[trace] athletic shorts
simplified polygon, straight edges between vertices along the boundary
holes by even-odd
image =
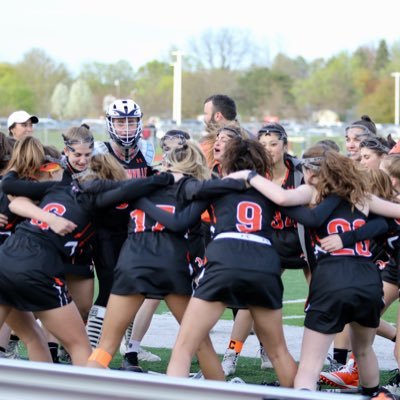
[[[382,282],[383,281],[391,284],[398,285],[398,267],[394,259],[390,258],[389,262],[386,265],[381,271]]]
[[[304,257],[302,248],[299,240],[298,233],[296,229],[292,228],[292,229],[277,230],[273,230],[272,242],[275,249],[278,253],[280,257],[281,269],[301,269],[308,268],[308,265]]]
[[[310,286],[309,297],[306,307],[306,315],[304,325],[308,328],[324,334],[332,334],[341,332],[347,323],[356,322],[365,327],[378,328],[381,311],[384,305],[382,280],[378,269],[375,264],[360,257],[331,256],[319,261],[313,273]]]
[[[94,269],[93,265],[84,264],[80,264],[64,263],[65,276],[66,275],[70,275],[80,277],[86,279],[94,279],[95,274],[94,273]]]
[[[191,296],[192,292],[192,283],[189,266],[188,251],[188,244],[186,239],[162,232],[152,233],[145,233],[129,235],[121,250],[120,256],[114,271],[114,281],[111,293],[121,295],[141,294],[148,298],[161,299],[170,294],[174,294]]]
[[[193,296],[209,302],[216,301],[225,303],[228,307],[239,308],[247,308],[251,306],[258,306],[273,309],[278,309],[282,308],[283,287],[280,275],[281,271],[279,257],[277,253],[272,246],[239,239],[224,238],[213,240],[206,249],[206,264],[204,273]]]
[[[61,307],[67,305],[72,301],[69,295],[63,272],[64,268],[62,260],[56,248],[40,237],[26,234],[21,235],[17,232],[9,237],[5,243],[0,247],[0,304],[7,305],[22,311],[43,311]]]

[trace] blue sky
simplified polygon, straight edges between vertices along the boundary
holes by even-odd
[[[266,45],[272,58],[279,50],[292,57],[300,55],[310,60],[320,57],[328,57],[342,50],[352,51],[361,45],[376,45],[382,37],[390,44],[400,39],[400,33],[396,0],[363,1],[339,0],[334,1],[318,0],[247,0],[243,1],[209,0],[192,1],[188,0],[113,0],[15,0],[3,2],[1,9],[0,35],[2,42],[0,49],[0,62],[16,62],[22,59],[24,53],[34,47],[42,48],[54,59],[65,64],[73,71],[77,71],[82,63],[96,61],[111,63],[123,59],[129,61],[135,69],[153,59],[167,60],[171,47],[175,46],[185,50],[189,39],[195,38],[208,29],[218,30],[223,27],[232,27],[250,31],[256,43]]]

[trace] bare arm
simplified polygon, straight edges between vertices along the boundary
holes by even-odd
[[[76,227],[76,224],[64,218],[48,212],[44,211],[39,207],[34,204],[31,200],[25,197],[15,197],[10,203],[9,208],[13,213],[26,218],[31,218],[39,220],[44,222],[48,224],[51,230],[58,234],[62,236],[73,231]]]
[[[384,216],[389,218],[393,218],[397,219],[400,218],[400,204],[394,203],[380,198],[372,194],[369,200],[368,200],[370,211],[376,214]]]

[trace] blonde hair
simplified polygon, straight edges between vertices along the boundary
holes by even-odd
[[[381,163],[382,167],[386,170],[389,175],[394,178],[400,179],[400,154],[389,154],[382,159]]]
[[[119,162],[110,153],[100,154],[93,155],[90,160],[88,168],[79,180],[82,182],[96,179],[109,180],[123,180],[127,179],[127,175],[125,170]]]
[[[44,148],[39,139],[32,136],[27,136],[16,142],[12,155],[5,172],[12,170],[16,172],[20,178],[25,178],[39,176],[40,172],[40,166],[45,162],[45,153]]]
[[[369,191],[373,194],[386,200],[393,201],[395,196],[394,195],[394,189],[389,175],[385,172],[379,169],[369,169],[365,172],[366,176],[366,180],[369,184]]]
[[[163,170],[185,174],[200,180],[211,179],[211,172],[207,165],[207,161],[199,146],[195,142],[187,141],[184,145],[173,149],[165,155],[166,164],[163,168]]]

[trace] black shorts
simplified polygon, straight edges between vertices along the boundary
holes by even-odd
[[[398,283],[398,280],[399,276],[398,271],[398,267],[396,264],[395,260],[391,258],[384,268],[381,271],[381,273],[382,281],[385,282],[396,285],[397,287]]]
[[[272,241],[274,247],[278,253],[280,257],[281,267],[283,269],[301,269],[308,268],[308,265],[304,257],[303,251],[300,243],[298,234],[297,229],[291,228],[292,229],[273,230]]]
[[[273,309],[278,309],[282,308],[283,287],[280,275],[281,269],[278,255],[274,248],[268,245],[237,239],[218,239],[212,241],[206,249],[206,264],[204,273],[193,296],[206,301],[217,301],[225,303],[228,307],[239,308],[247,308],[251,306],[258,306]]]
[[[62,260],[56,248],[41,238],[36,236],[15,233],[8,238],[0,248],[0,304],[8,305],[22,311],[42,311],[61,307],[67,305],[72,301],[69,295],[63,272],[64,268]]]
[[[332,334],[341,332],[347,323],[356,322],[365,327],[376,328],[379,324],[381,311],[384,305],[382,281],[379,270],[374,263],[357,257],[331,256],[318,262],[312,276],[308,301],[306,307],[306,315],[304,325],[308,328],[324,334]]]
[[[148,298],[161,299],[170,294],[175,294],[191,296],[192,290],[188,255],[188,243],[185,238],[176,236],[164,232],[151,233],[145,232],[145,233],[129,235],[128,239],[122,247],[119,259],[114,271],[114,281],[111,293],[119,295],[141,294]]]
[[[64,267],[65,275],[70,275],[88,279],[94,279],[95,274],[94,273],[94,266],[92,265],[84,264],[80,264],[64,263]]]

